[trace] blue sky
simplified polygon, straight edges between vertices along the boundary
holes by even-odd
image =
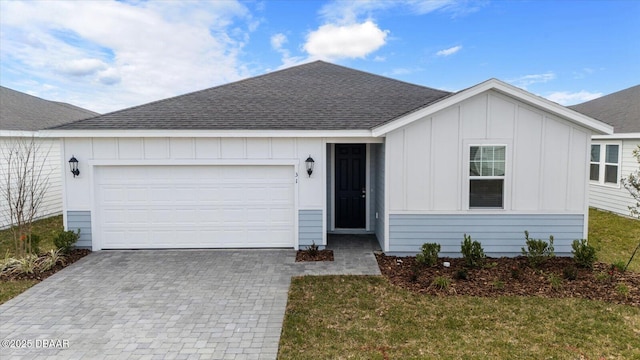
[[[47,99],[66,102],[103,113],[206,88],[318,59],[409,82],[450,91],[458,91],[491,78],[497,78],[565,105],[578,103],[640,84],[640,1],[562,1],[465,1],[443,0],[351,1],[102,1],[0,1],[0,85]]]

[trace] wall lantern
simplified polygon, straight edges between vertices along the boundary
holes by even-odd
[[[306,168],[307,172],[309,176],[310,177],[313,172],[314,168],[314,164],[316,162],[311,157],[309,154],[309,157],[305,160]]]
[[[72,154],[72,158],[69,160],[69,164],[72,175],[73,173],[74,178],[80,174],[80,172],[78,169],[78,160]]]

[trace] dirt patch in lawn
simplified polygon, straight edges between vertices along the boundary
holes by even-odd
[[[315,261],[334,261],[334,256],[332,250],[328,250],[319,250],[314,254],[306,250],[301,250],[297,251],[296,256],[296,262]]]
[[[63,262],[59,262],[53,267],[49,270],[41,272],[37,270],[33,273],[29,274],[23,273],[10,273],[0,274],[0,281],[29,280],[41,281],[52,275],[89,254],[91,251],[87,249],[74,249],[68,254],[64,254]]]
[[[599,263],[595,264],[593,269],[576,268],[572,258],[562,257],[555,257],[535,269],[531,267],[526,257],[506,258],[487,258],[483,267],[477,268],[467,268],[463,258],[439,258],[438,264],[430,267],[417,264],[414,257],[399,257],[376,254],[381,273],[393,284],[415,292],[441,296],[454,296],[459,295],[489,297],[506,296],[537,296],[549,298],[582,298],[636,306],[640,306],[640,273],[628,271],[621,272],[607,264]],[[443,262],[448,262],[451,266],[445,267]]]

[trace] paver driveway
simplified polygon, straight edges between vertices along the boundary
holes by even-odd
[[[93,253],[0,306],[0,340],[26,340],[25,349],[9,349],[4,341],[0,350],[0,359],[31,359],[35,358],[84,359],[276,359],[277,351],[291,277],[296,275],[331,274],[379,274],[369,239],[363,238],[349,242],[349,246],[333,248],[337,260],[332,263],[295,263],[295,251],[286,250],[104,251]],[[57,348],[42,348],[56,344]],[[52,344],[47,340],[60,340]]]
[[[35,355],[63,358],[112,359],[140,358],[159,359],[246,359],[275,359],[292,271],[294,252],[290,250],[268,250],[232,251],[201,250],[197,251],[126,251],[93,253],[79,262],[30,289],[27,293],[4,304],[0,309],[0,338],[32,340],[34,347],[44,340],[66,340],[69,344],[61,349],[43,349],[17,350],[1,348],[0,358],[31,358]]]

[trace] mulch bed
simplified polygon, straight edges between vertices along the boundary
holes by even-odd
[[[68,254],[64,254],[64,264],[59,263],[51,269],[47,271],[43,272],[35,272],[32,274],[4,274],[0,275],[0,281],[25,280],[32,280],[41,281],[52,275],[87,255],[92,252],[88,249],[74,249]]]
[[[296,254],[296,262],[303,262],[308,261],[312,262],[317,261],[334,261],[334,256],[332,250],[318,250],[314,256],[309,251],[305,250],[298,250]]]
[[[509,296],[537,296],[549,298],[581,298],[635,306],[640,306],[640,273],[628,271],[623,273],[606,264],[600,263],[595,264],[593,270],[589,269],[577,268],[577,276],[575,280],[567,280],[564,275],[564,270],[574,266],[573,258],[555,257],[535,269],[529,266],[528,259],[524,257],[508,258],[487,258],[483,267],[475,269],[466,268],[463,258],[439,258],[438,264],[431,267],[418,265],[415,261],[415,257],[399,257],[377,254],[376,257],[382,274],[393,284],[414,292],[438,296],[457,296],[461,295],[486,297]],[[449,286],[441,289],[433,283],[439,276],[450,280]],[[449,262],[451,267],[444,267],[443,262]],[[466,279],[461,278],[462,272],[466,272]]]

